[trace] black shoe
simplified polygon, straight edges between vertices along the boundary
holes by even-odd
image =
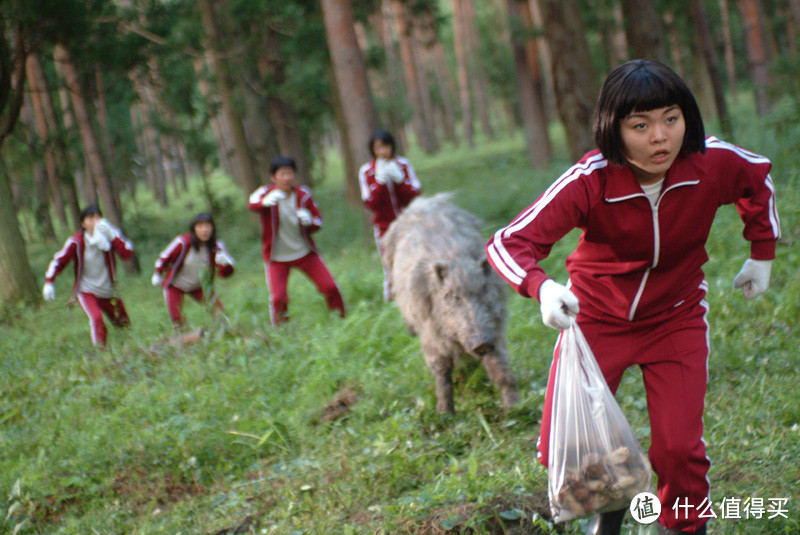
[[[585,535],[619,535],[621,530],[621,526],[627,509],[597,514],[592,518]]]

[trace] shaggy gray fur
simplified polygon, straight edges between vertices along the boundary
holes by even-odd
[[[384,250],[383,261],[393,296],[411,334],[419,335],[424,357],[435,378],[438,412],[454,412],[452,374],[455,361],[460,355],[469,354],[479,359],[493,384],[501,391],[504,406],[509,407],[518,401],[516,378],[509,368],[505,341],[506,287],[486,260],[479,220],[475,216],[451,203],[451,194],[439,194],[432,197],[417,197],[392,224],[382,240]]]

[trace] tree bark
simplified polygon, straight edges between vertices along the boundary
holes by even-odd
[[[535,167],[546,167],[550,165],[551,147],[544,110],[542,90],[542,80],[539,72],[538,53],[535,42],[530,39],[512,35],[512,45],[519,96],[520,113],[525,134],[528,158],[531,165]],[[528,30],[532,29],[532,21],[527,0],[507,0],[507,9],[510,16],[512,28],[516,27]],[[519,22],[514,23],[515,17]]]
[[[586,37],[586,32],[581,18],[575,15],[581,12],[577,0],[542,0],[541,4],[546,36],[550,45],[556,100],[560,117],[565,129],[570,157],[576,161],[595,146],[591,129],[593,108],[599,91]]]
[[[473,75],[470,79],[472,87],[472,91],[475,101],[475,109],[484,134],[489,138],[494,138],[494,131],[489,116],[488,82],[486,73],[478,53],[478,40],[474,4],[473,0],[462,0],[462,6],[463,26],[466,44],[467,60],[470,64]]]
[[[308,156],[308,149],[302,135],[295,112],[290,101],[278,93],[279,90],[272,89],[267,95],[267,107],[271,125],[274,130],[272,143],[275,147],[274,151],[293,156],[297,164],[299,181],[308,186],[312,186],[311,167]],[[274,29],[267,27],[265,41],[264,52],[259,59],[259,71],[262,78],[269,77],[278,89],[286,83],[286,60],[281,57],[279,35]]]
[[[0,306],[14,305],[20,302],[32,304],[40,301],[36,279],[30,266],[24,240],[21,234],[11,191],[6,173],[0,172]]]
[[[723,133],[729,140],[733,140],[733,134],[730,117],[728,112],[723,89],[721,77],[719,71],[719,65],[713,41],[704,8],[702,4],[702,0],[692,0],[690,8],[690,12],[697,29],[703,51],[703,56],[705,60],[711,80],[715,103],[719,118],[721,127]]]
[[[652,0],[622,0],[622,7],[624,15],[624,23],[626,38],[634,58],[650,59],[666,64],[669,59],[664,45],[666,41],[662,22]]]
[[[31,63],[31,73],[28,80],[37,86],[45,122],[44,126],[49,133],[48,140],[48,146],[54,157],[57,167],[58,186],[66,199],[73,225],[77,227],[79,220],[80,204],[76,190],[76,184],[73,175],[73,160],[66,149],[64,140],[61,133],[55,107],[53,103],[47,78],[41,64],[41,59],[36,55],[32,55],[35,61]]]
[[[92,125],[87,104],[84,96],[85,92],[67,49],[61,43],[55,46],[54,54],[61,67],[71,98],[82,140],[87,163],[96,182],[103,205],[102,209],[105,217],[124,232],[121,209],[116,203],[110,179],[105,166]],[[138,274],[140,270],[136,254],[124,262],[127,271]]]
[[[350,155],[350,168],[346,170],[346,198],[351,205],[361,206],[360,188],[358,182],[358,165],[370,159],[368,141],[372,132],[376,127],[376,114],[367,79],[366,69],[356,37],[354,29],[354,17],[350,0],[321,0],[326,36],[333,69],[333,80],[338,90],[344,128],[343,136],[347,138],[346,146]]]
[[[205,68],[206,64],[205,60],[201,56],[194,59],[194,70],[197,76],[199,90],[209,107],[209,122],[216,140],[220,164],[223,170],[231,176],[235,176],[232,162],[233,152],[230,142],[218,114],[219,103],[216,97],[212,94],[208,78],[208,73]]]
[[[47,150],[43,143],[37,143],[34,124],[32,99],[26,98],[21,111],[21,122],[24,127],[33,162],[33,170],[34,193],[31,205],[38,233],[48,241],[53,241],[56,237],[50,213],[50,187],[48,173],[41,163],[42,159],[39,150],[46,155]]]
[[[56,215],[64,226],[68,225],[64,201],[61,189],[61,182],[53,145],[53,136],[47,126],[43,102],[43,94],[47,89],[39,85],[41,79],[40,75],[42,70],[37,55],[32,53],[27,57],[26,68],[28,82],[30,89],[30,98],[29,102],[32,120],[35,125],[35,129],[41,141],[46,171],[47,183],[49,194],[40,200],[44,202],[49,198],[52,203]],[[52,231],[48,210],[47,215],[47,223]]]
[[[248,195],[261,185],[254,168],[241,118],[234,105],[234,85],[225,56],[225,48],[218,31],[213,0],[198,0],[198,5],[207,42],[207,49],[211,56],[210,64],[213,69],[216,79],[216,84],[222,106],[223,116],[230,134],[234,156],[237,181]]]
[[[473,119],[469,78],[469,68],[467,58],[467,48],[463,8],[463,0],[452,0],[454,44],[456,61],[460,103],[464,134],[468,147],[474,147]]]
[[[420,78],[422,74],[419,70],[414,51],[412,23],[405,3],[400,0],[392,0],[398,37],[401,61],[403,66],[405,84],[412,108],[413,116],[412,125],[419,145],[428,154],[435,152],[438,144],[436,140],[433,125],[430,121],[430,114],[426,112],[424,97],[427,88]]]
[[[757,113],[762,116],[769,110],[770,104],[768,92],[770,82],[767,67],[767,57],[758,14],[757,0],[737,0],[737,6],[739,10],[744,28],[748,62],[754,89]]]

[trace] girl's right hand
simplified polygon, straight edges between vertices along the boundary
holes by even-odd
[[[564,330],[569,328],[575,320],[579,311],[579,303],[577,297],[567,288],[551,279],[547,279],[542,284],[539,291],[540,307],[543,321],[545,325],[557,330]]]

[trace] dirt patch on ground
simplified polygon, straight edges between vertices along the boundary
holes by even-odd
[[[198,496],[206,493],[206,488],[194,481],[186,481],[179,476],[171,473],[161,473],[153,474],[137,467],[133,467],[124,470],[117,474],[111,486],[114,493],[130,507],[136,510],[155,504],[161,507],[181,501],[190,496]]]
[[[316,421],[317,424],[324,422],[333,421],[343,417],[351,412],[351,408],[358,400],[360,396],[359,392],[353,385],[342,387],[325,406]]]

